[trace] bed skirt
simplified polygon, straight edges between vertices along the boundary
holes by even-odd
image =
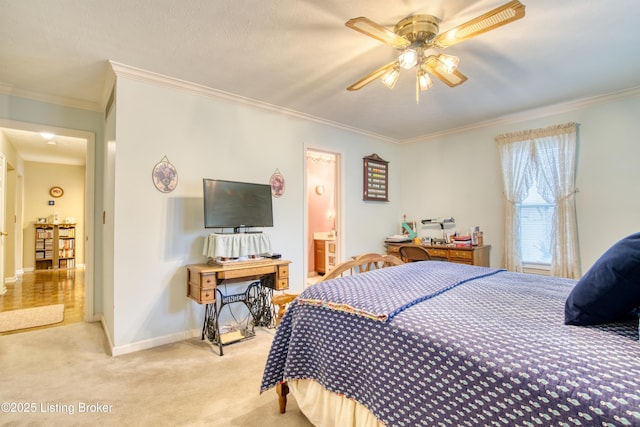
[[[288,382],[289,390],[294,397],[300,409],[313,425],[317,427],[332,427],[336,426],[347,427],[383,427],[386,425],[381,422],[365,407],[356,401],[326,390],[318,382],[311,380],[305,379],[303,380],[293,380]]]

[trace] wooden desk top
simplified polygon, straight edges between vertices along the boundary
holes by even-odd
[[[268,275],[274,280],[269,280],[262,285],[277,290],[286,290],[289,286],[288,280],[289,270],[288,264],[292,261],[278,259],[262,259],[254,260],[233,262],[226,265],[196,264],[187,265],[187,296],[202,304],[207,304],[215,302],[215,287],[223,281],[245,281],[261,279]]]
[[[275,259],[263,258],[261,259],[252,259],[240,261],[230,261],[221,263],[193,264],[187,265],[187,268],[197,272],[204,273],[223,272],[237,270],[244,270],[262,267],[274,267],[291,263],[291,261],[282,259]]]

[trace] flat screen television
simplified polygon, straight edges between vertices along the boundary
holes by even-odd
[[[204,178],[203,183],[204,207],[204,228],[233,228],[236,233],[240,228],[259,227],[273,227],[272,199],[271,186],[266,184],[262,184],[210,179]]]

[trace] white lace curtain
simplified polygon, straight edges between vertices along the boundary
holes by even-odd
[[[535,179],[539,191],[544,200],[556,206],[553,218],[552,239],[552,254],[551,275],[570,278],[580,278],[580,271],[577,238],[577,228],[575,204],[575,181],[576,123],[570,123],[546,128],[500,135],[496,137],[501,160],[505,201],[505,236],[504,265],[508,270],[522,272],[520,241],[519,205],[526,197]]]

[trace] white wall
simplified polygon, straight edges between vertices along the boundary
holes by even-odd
[[[207,232],[203,227],[202,178],[212,178],[265,183],[277,168],[286,178],[286,193],[273,201],[275,227],[267,229],[274,249],[290,261],[290,287],[293,292],[301,291],[306,275],[304,269],[305,247],[304,184],[305,146],[342,153],[344,184],[343,194],[345,251],[347,255],[368,251],[381,251],[384,236],[396,232],[399,200],[398,146],[292,116],[219,100],[192,92],[118,76],[115,141],[115,177],[113,214],[107,213],[107,222],[113,219],[114,239],[114,260],[112,284],[105,275],[105,289],[113,285],[113,345],[121,349],[130,344],[201,328],[203,307],[186,298],[186,264],[207,262],[201,254],[203,239]],[[362,202],[362,158],[374,152],[390,162],[390,203]],[[165,157],[176,167],[179,178],[177,189],[164,195],[155,189],[151,177],[152,168]]]
[[[639,230],[640,200],[638,196],[640,145],[638,141],[640,126],[637,114],[640,109],[640,95],[635,91],[624,96],[605,98],[589,104],[564,106],[564,112],[544,115],[542,111],[536,112],[539,118],[531,119],[521,118],[468,131],[444,136],[423,142],[402,147],[400,159],[402,187],[401,193],[402,205],[409,217],[420,219],[438,216],[454,216],[459,229],[466,231],[472,226],[479,225],[484,231],[484,244],[492,244],[491,265],[497,267],[502,266],[503,244],[503,204],[501,171],[495,137],[501,133],[540,128],[572,121],[578,123],[577,182],[578,192],[576,198],[581,262],[583,274],[607,248],[621,238]]]

